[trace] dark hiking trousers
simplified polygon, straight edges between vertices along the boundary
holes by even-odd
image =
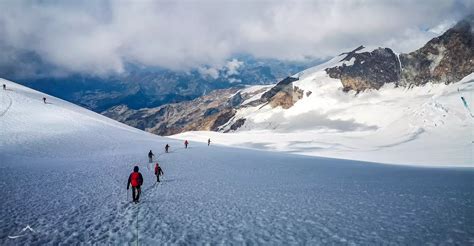
[[[139,186],[133,187],[132,185],[132,194],[133,200],[134,202],[139,200],[139,198],[141,191],[141,187]]]

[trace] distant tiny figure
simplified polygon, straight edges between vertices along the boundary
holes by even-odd
[[[167,144],[166,144],[165,148],[165,152],[168,153],[169,151],[170,146]]]
[[[189,143],[186,139],[184,143],[186,150],[187,148]]]
[[[150,150],[148,154],[149,159],[149,163],[152,163],[153,161],[154,153],[153,155],[152,150]]]
[[[141,192],[141,186],[143,183],[143,177],[141,173],[139,171],[139,167],[137,166],[135,166],[132,173],[130,174],[127,185],[127,190],[129,190],[130,183],[132,186],[132,194],[133,202],[138,203]]]
[[[6,90],[6,84],[3,84],[3,90]]]
[[[45,105],[46,103],[46,97],[43,97],[43,101]]]
[[[163,175],[164,173],[158,163],[156,163],[155,168],[155,174],[157,178],[157,182],[160,182],[160,175]]]
[[[208,142],[208,146],[210,146],[211,141],[209,137]]]

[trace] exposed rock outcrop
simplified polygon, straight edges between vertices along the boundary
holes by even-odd
[[[290,92],[290,94],[293,90],[293,86],[292,83],[298,80],[298,78],[288,77],[279,82],[273,87],[262,95],[261,98],[260,98],[262,102],[268,102],[275,96],[280,92]]]
[[[235,114],[236,113],[234,109],[230,109],[221,113],[213,122],[213,124],[210,130],[217,131],[219,127],[228,122]]]
[[[353,64],[347,65],[344,63],[340,66],[326,69],[326,71],[330,77],[340,79],[343,85],[343,90],[345,91],[354,90],[358,92],[370,88],[378,89],[386,83],[394,82],[398,82],[400,78],[400,67],[398,59],[395,53],[390,48],[379,48],[371,52],[355,53],[362,47],[360,47],[355,50],[347,54],[347,56],[340,61],[346,61]]]
[[[255,100],[247,104],[249,106],[255,106],[262,105],[262,107],[266,105],[271,105],[272,107],[276,107],[280,106],[285,109],[287,109],[294,105],[294,103],[303,97],[303,92],[304,91],[293,85],[293,82],[298,81],[298,78],[291,77],[287,77],[279,82],[273,87],[269,90],[262,94],[262,96],[257,100]]]
[[[246,120],[245,118],[241,118],[237,120],[230,126],[230,128],[229,129],[224,132],[234,131],[238,129],[242,126],[243,126]]]
[[[365,47],[361,46],[351,52],[345,53],[346,55],[341,61],[342,65],[325,69],[331,78],[340,79],[343,85],[343,91],[353,90],[358,92],[368,89],[378,89],[387,83],[393,83],[403,86],[416,86],[425,84],[429,82],[438,83],[450,83],[458,81],[474,71],[474,15],[471,15],[458,23],[453,27],[448,30],[442,35],[431,40],[423,47],[415,51],[408,54],[400,54],[399,57],[389,48],[379,48],[370,52],[357,52]]]
[[[303,97],[303,93],[304,91],[300,89],[296,86],[293,86],[293,88],[285,90],[283,90],[274,95],[271,99],[269,103],[274,108],[280,106],[285,109],[287,109],[293,106],[295,102],[296,102]]]
[[[402,76],[401,85],[421,85],[429,82],[442,83],[452,83],[460,80],[474,71],[474,15],[472,15],[461,21],[447,31],[442,35],[431,40],[423,47],[415,51],[408,54],[400,54],[400,62],[402,66]]]

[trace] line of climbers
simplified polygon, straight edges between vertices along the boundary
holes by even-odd
[[[131,184],[132,188],[132,198],[134,203],[138,203],[141,192],[141,187],[143,184],[143,177],[141,173],[139,172],[139,168],[138,166],[134,166],[133,171],[129,176],[127,184],[127,190],[129,190]],[[163,170],[157,161],[155,164],[154,173],[157,179],[157,182],[160,182],[160,176],[164,174]],[[149,163],[152,163],[155,156],[152,151],[151,149],[148,154]],[[165,152],[168,153],[170,146],[171,145],[167,144],[165,146]],[[189,143],[186,139],[184,143],[186,150],[188,147]],[[210,139],[208,139],[208,147],[210,144]]]
[[[3,90],[7,90],[7,88],[6,84],[2,84],[2,86]],[[47,102],[46,101],[46,97],[43,97],[42,99],[45,105]]]

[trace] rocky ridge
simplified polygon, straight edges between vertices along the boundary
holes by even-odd
[[[146,108],[137,110],[128,108],[125,104],[113,107],[101,113],[108,117],[115,119],[128,125],[160,135],[170,135],[186,131],[199,129],[200,130],[210,130],[217,131],[218,127],[229,121],[235,114],[235,108],[245,100],[262,91],[241,92],[238,88],[216,90],[206,95],[193,100],[179,103],[169,104],[154,108]]]
[[[471,15],[459,22],[440,36],[433,39],[419,49],[410,53],[397,55],[389,48],[379,48],[370,52],[357,52],[365,47],[362,46],[352,51],[344,54],[347,54],[341,61],[342,65],[329,68],[325,70],[331,78],[341,79],[344,91],[353,90],[359,92],[368,89],[378,89],[387,83],[394,83],[399,86],[416,86],[423,85],[429,82],[434,83],[452,83],[460,80],[474,71],[474,15]],[[347,66],[345,61],[351,64]]]

